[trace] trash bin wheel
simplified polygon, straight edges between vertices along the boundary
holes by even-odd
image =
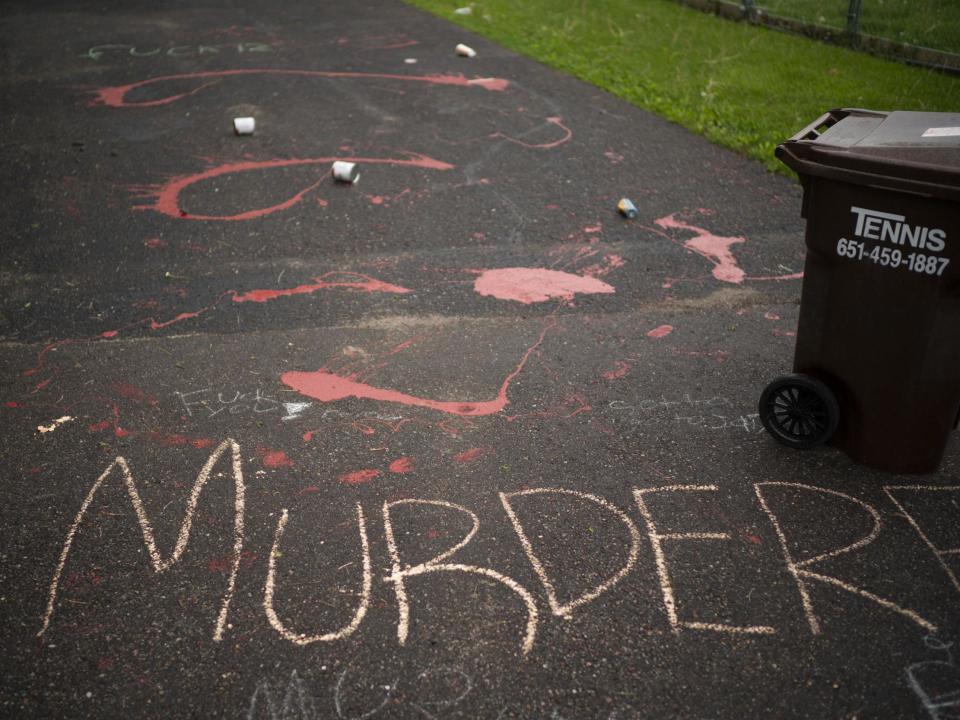
[[[808,449],[827,442],[835,432],[839,419],[839,406],[833,393],[824,383],[807,375],[793,374],[777,378],[764,389],[759,402],[759,416],[764,427],[772,437],[782,444],[795,449]]]

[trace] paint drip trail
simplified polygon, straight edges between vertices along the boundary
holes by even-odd
[[[548,331],[557,325],[555,317],[540,333],[536,342],[526,349],[519,363],[503,380],[496,398],[492,400],[476,402],[464,401],[440,401],[416,396],[385,388],[381,388],[357,381],[353,378],[340,376],[323,369],[312,372],[290,371],[281,375],[281,382],[304,395],[323,402],[332,402],[352,397],[426,408],[454,415],[475,417],[494,414],[504,409],[509,403],[507,392],[512,382],[523,370],[531,355],[543,342]]]

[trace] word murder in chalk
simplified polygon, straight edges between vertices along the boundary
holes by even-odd
[[[160,56],[177,57],[206,56],[230,53],[242,54],[247,53],[267,53],[274,52],[274,48],[270,43],[254,42],[236,42],[228,43],[193,45],[177,45],[166,47],[140,47],[128,44],[105,44],[91,47],[84,53],[80,57],[98,61],[105,56],[121,55],[137,57],[153,57]]]
[[[537,487],[498,493],[496,498],[517,539],[515,555],[522,551],[537,582],[524,584],[496,567],[461,562],[457,555],[477,537],[481,525],[478,515],[463,505],[437,498],[401,498],[374,507],[358,502],[342,513],[357,554],[355,606],[349,621],[338,627],[303,627],[277,606],[278,586],[297,573],[284,549],[287,543],[302,544],[303,538],[294,530],[287,538],[287,528],[298,509],[286,507],[270,515],[272,542],[262,581],[262,609],[268,625],[282,638],[297,646],[346,640],[360,629],[376,588],[386,587],[397,607],[396,643],[407,646],[412,622],[426,623],[437,598],[427,599],[428,588],[418,580],[426,575],[458,578],[501,587],[506,617],[514,617],[519,648],[526,657],[534,648],[544,611],[566,621],[617,587],[637,566],[641,552],[651,558],[665,622],[673,633],[702,632],[736,635],[776,635],[779,628],[746,622],[746,617],[705,622],[684,610],[692,590],[677,591],[672,578],[698,569],[676,559],[676,545],[725,543],[734,539],[726,529],[704,522],[677,532],[675,517],[664,512],[664,502],[692,507],[724,501],[719,487],[711,484],[669,484],[632,488],[630,508],[619,507],[601,496],[561,487]],[[783,572],[789,577],[810,633],[822,634],[821,613],[836,613],[836,598],[824,609],[818,607],[816,589],[825,587],[850,600],[844,611],[877,613],[890,621],[917,626],[929,634],[938,633],[937,619],[916,608],[926,595],[905,587],[891,587],[888,577],[873,581],[885,588],[883,593],[834,569],[833,557],[861,555],[885,530],[881,514],[875,505],[834,489],[792,482],[772,481],[751,484],[751,500],[760,522],[765,521]],[[51,579],[38,636],[54,630],[61,593],[60,582],[75,540],[110,544],[95,533],[77,534],[81,525],[97,522],[85,517],[100,490],[110,482],[127,491],[154,571],[161,574],[180,562],[188,546],[193,522],[204,488],[212,478],[223,478],[233,489],[230,567],[213,625],[213,640],[218,643],[230,630],[231,608],[242,557],[249,554],[245,529],[250,527],[240,446],[229,438],[216,447],[199,471],[190,493],[174,548],[165,558],[160,549],[131,464],[119,455],[95,478],[68,529]],[[576,577],[576,566],[549,570],[537,520],[555,514],[557,501],[578,504],[585,510],[608,517],[603,531],[621,539],[607,542],[606,551],[620,565],[597,583],[560,593],[559,573],[566,589]],[[942,581],[960,594],[960,579],[951,563],[960,548],[947,546],[937,527],[915,509],[936,501],[949,511],[960,499],[960,486],[889,485],[881,487],[887,513],[907,521],[896,539],[913,538],[918,550],[940,565]],[[461,537],[453,530],[445,550],[413,564],[395,537],[394,523],[400,514],[407,522],[418,517],[447,516],[451,527],[470,527]],[[823,509],[829,503],[845,522],[841,539],[798,531],[791,517],[802,499]],[[374,584],[370,514],[378,514],[389,564]]]

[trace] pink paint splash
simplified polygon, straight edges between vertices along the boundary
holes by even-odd
[[[732,245],[746,242],[746,238],[741,236],[724,237],[715,235],[703,228],[675,219],[675,213],[656,220],[655,224],[663,228],[685,230],[695,233],[695,237],[684,242],[684,246],[711,261],[715,266],[712,273],[716,279],[730,283],[741,284],[745,278],[745,273],[739,266],[730,249]]]
[[[439,401],[415,396],[384,388],[379,388],[357,381],[351,377],[342,377],[324,369],[313,372],[292,371],[284,373],[280,378],[283,383],[304,395],[323,402],[331,402],[352,397],[426,408],[460,416],[485,416],[500,412],[509,404],[507,391],[511,383],[522,371],[532,354],[543,342],[547,332],[556,325],[554,320],[541,331],[536,342],[526,350],[516,368],[505,377],[495,400],[475,402],[465,401]]]
[[[474,447],[453,456],[453,460],[460,463],[466,463],[474,461],[488,453],[488,449],[478,447]]]
[[[256,452],[260,458],[263,465],[269,468],[293,467],[293,463],[283,450],[275,450],[263,447],[259,447]]]
[[[268,289],[259,289],[233,295],[233,303],[252,302],[262,303],[281,297],[313,293],[320,290],[335,289],[346,289],[371,293],[378,292],[401,294],[413,292],[406,288],[381,281],[363,274],[343,271],[331,271],[321,276],[313,278],[315,282],[311,284],[304,284],[291,288],[274,290]]]
[[[344,474],[338,477],[338,482],[342,484],[351,485],[357,485],[366,483],[380,476],[381,472],[375,469],[363,469]]]
[[[391,473],[404,474],[411,472],[415,467],[415,462],[412,458],[404,456],[404,457],[399,458],[390,463],[389,470]]]
[[[263,161],[246,161],[223,164],[191,175],[173,177],[163,185],[134,188],[138,192],[155,198],[153,204],[134,206],[135,210],[151,210],[176,219],[203,221],[246,221],[288,209],[301,201],[305,195],[317,187],[327,176],[326,170],[320,179],[281,202],[271,206],[249,210],[231,215],[214,215],[190,214],[180,207],[180,194],[187,188],[201,182],[217,177],[239,173],[254,172],[277,168],[316,165],[327,166],[338,160],[367,164],[381,164],[437,170],[452,170],[454,165],[415,153],[405,153],[406,157],[397,158],[349,157],[332,157],[279,159]]]
[[[646,335],[651,338],[658,339],[666,336],[673,332],[674,327],[670,325],[662,325],[649,331]]]
[[[475,281],[474,290],[481,295],[528,304],[547,301],[553,298],[572,300],[575,294],[601,294],[614,293],[615,289],[607,283],[592,277],[586,277],[559,271],[541,268],[501,268],[484,271]]]
[[[477,78],[469,79],[460,74],[430,75],[425,76],[355,72],[343,72],[267,69],[235,69],[200,72],[156,77],[126,85],[100,88],[92,91],[95,96],[90,102],[90,106],[101,105],[117,108],[152,107],[173,103],[218,83],[221,79],[238,76],[264,75],[335,79],[390,80],[428,84],[468,87],[476,86],[491,91],[505,91],[511,83],[507,80],[496,78]],[[158,83],[188,80],[208,80],[192,90],[151,100],[128,102],[125,97],[135,89],[148,87]]]
[[[623,361],[615,361],[614,368],[601,374],[601,377],[606,380],[613,380],[621,378],[627,375],[630,371],[630,367],[628,363]]]
[[[546,123],[559,127],[563,132],[563,136],[554,141],[536,144],[528,143],[504,134],[498,131],[490,135],[491,138],[501,138],[505,140],[522,146],[531,149],[551,149],[559,146],[569,141],[573,137],[573,133],[571,129],[563,124],[561,117],[550,117],[546,118]]]

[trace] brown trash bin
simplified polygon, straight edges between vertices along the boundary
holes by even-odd
[[[826,442],[846,452],[856,462],[882,470],[909,473],[934,472],[939,465],[952,431],[960,419],[960,113],[890,112],[844,109],[831,111],[775,149],[778,158],[799,174],[803,189],[802,215],[806,220],[806,256],[793,374],[779,378],[766,387],[760,401],[760,417],[769,433],[785,445],[802,449]]]

